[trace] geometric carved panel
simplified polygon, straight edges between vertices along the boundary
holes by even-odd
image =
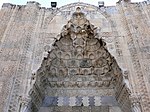
[[[116,97],[110,96],[103,96],[99,97],[97,96],[93,97],[95,96],[91,97],[92,96],[88,97],[87,96],[85,97],[86,96],[81,97],[83,96],[67,97],[54,97],[46,96],[43,101],[42,106],[43,107],[58,106],[86,106],[84,107],[89,106],[117,106],[118,104],[115,98]]]

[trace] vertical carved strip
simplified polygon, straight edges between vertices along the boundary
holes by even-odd
[[[122,18],[120,19],[122,19],[123,27],[125,31],[124,31],[126,36],[128,37],[128,43],[129,49],[131,56],[131,57],[133,64],[134,69],[136,73],[136,79],[138,80],[139,84],[138,83],[139,91],[136,91],[140,93],[141,97],[141,102],[142,108],[144,112],[149,112],[150,110],[148,102],[150,100],[148,94],[144,80],[142,71],[138,56],[138,55],[135,45],[134,46],[133,36],[130,31],[130,29],[128,25],[128,23],[125,16],[125,13],[129,12],[128,11],[127,6],[129,9],[129,4],[124,4],[126,5],[125,7],[123,2],[122,4],[119,5],[119,10]]]
[[[20,62],[18,64],[18,68],[16,73],[15,76],[14,83],[12,87],[12,90],[10,96],[9,101],[7,105],[8,105],[8,111],[12,112],[16,112],[20,110],[21,105],[20,100],[24,91],[23,88],[24,84],[23,86],[23,80],[27,80],[23,78],[30,72],[28,72],[27,71],[28,61],[29,61],[31,57],[29,57],[29,53],[28,55],[30,48],[31,50],[31,40],[34,29],[36,23],[37,15],[36,10],[31,8],[31,11],[30,8],[28,9],[29,8],[25,9],[24,10],[24,11],[22,19],[23,19],[27,20],[23,31],[24,31],[24,34],[22,38],[24,40],[23,42],[21,54],[20,59],[19,58]],[[28,14],[30,15],[26,17],[26,14]],[[30,69],[28,69],[28,71],[30,71]],[[29,9],[30,10],[30,14],[29,11]]]
[[[13,7],[9,8],[11,7],[4,9],[10,13],[13,13],[8,16],[9,17],[8,21],[7,26],[2,36],[0,47],[0,51],[1,51],[0,53],[1,57],[0,55],[1,64],[0,64],[1,66],[0,67],[4,67],[2,71],[1,72],[1,76],[3,76],[2,81],[3,85],[2,83],[2,89],[0,93],[1,94],[0,97],[1,101],[0,99],[0,111],[2,111],[3,112],[5,108],[4,108],[6,104],[7,98],[10,93],[11,87],[12,87],[11,82],[12,84],[12,77],[10,77],[14,74],[16,62],[15,61],[11,61],[9,62],[4,59],[3,56],[4,54],[6,57],[5,50],[5,45],[8,40],[7,34],[9,33],[11,29],[11,24],[12,26],[14,19],[15,14],[16,16],[17,7],[11,6]],[[15,66],[14,67],[14,68],[11,67]]]

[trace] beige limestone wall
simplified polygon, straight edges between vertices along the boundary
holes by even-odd
[[[150,82],[150,44],[150,37],[149,39],[150,31],[150,5],[143,3],[138,4],[126,3],[120,3],[113,7],[106,7],[100,9],[97,7],[82,3],[73,4],[67,5],[56,10],[41,8],[37,2],[28,2],[26,6],[18,6],[7,4],[1,9],[0,14],[0,80],[0,110],[1,112],[9,110],[12,112],[16,112],[19,108],[20,103],[27,95],[33,83],[31,79],[32,73],[35,73],[38,68],[39,68],[43,58],[47,55],[47,51],[52,50],[51,46],[57,36],[60,32],[63,26],[70,18],[72,13],[75,11],[76,7],[80,6],[85,13],[87,17],[93,25],[97,26],[99,30],[99,36],[106,41],[109,52],[116,58],[119,65],[127,79],[129,79],[130,88],[133,96],[137,96],[143,99],[141,102],[144,112],[149,112]]]

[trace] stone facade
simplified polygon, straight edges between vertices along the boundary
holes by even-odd
[[[87,111],[88,110],[95,112],[99,111],[108,112],[150,112],[150,67],[150,55],[149,51],[150,45],[150,31],[150,2],[149,0],[139,3],[133,3],[127,0],[126,1],[120,0],[115,6],[103,7],[100,8],[89,4],[79,2],[66,5],[59,8],[48,8],[40,7],[40,4],[36,2],[28,2],[25,6],[15,5],[7,3],[3,5],[0,11],[0,91],[0,112],[24,112],[27,110],[37,112],[48,112],[58,110],[64,110],[65,106],[69,112],[80,112],[80,109]],[[85,32],[79,29],[85,24],[90,25],[90,29],[83,29]],[[98,50],[105,52],[103,58],[99,58],[103,55],[98,55],[97,49]],[[82,16],[79,21],[72,19],[78,17],[75,14]],[[67,29],[72,29],[71,24],[76,30],[74,34],[72,30]],[[74,49],[75,46],[77,52],[71,53]],[[79,31],[78,39],[75,38],[78,33],[78,27]],[[79,78],[69,78],[76,75]],[[59,57],[51,61],[55,56]],[[112,68],[108,70],[107,65]],[[72,35],[69,38],[68,33]],[[65,75],[71,76],[68,78]],[[87,48],[89,51],[85,52]]]

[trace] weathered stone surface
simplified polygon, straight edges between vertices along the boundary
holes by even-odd
[[[28,104],[32,104],[28,96],[30,91],[32,95],[36,96],[33,100],[36,102],[42,102],[41,97],[45,94],[49,96],[58,97],[62,95],[62,94],[70,97],[69,98],[77,96],[84,97],[94,97],[94,101],[98,101],[99,97],[104,95],[107,96],[117,96],[116,99],[119,102],[123,112],[127,112],[126,107],[133,107],[132,111],[140,109],[145,112],[150,112],[150,79],[149,70],[150,64],[149,51],[150,41],[149,37],[150,33],[150,23],[149,19],[150,15],[149,6],[150,2],[146,1],[138,3],[132,3],[126,0],[119,0],[116,6],[97,8],[99,7],[84,3],[74,3],[55,9],[40,7],[39,3],[35,2],[29,2],[25,5],[15,5],[8,3],[3,5],[2,9],[0,11],[0,87],[0,112],[14,112],[19,111],[23,112]],[[122,71],[121,72],[124,76],[120,81],[116,86],[118,92],[114,91],[110,85],[112,73],[107,71],[111,69],[108,65],[112,65],[115,70],[113,71],[117,78],[118,70],[115,64],[109,63],[115,59]],[[45,68],[51,63],[54,67],[47,68],[46,74],[42,68],[41,78],[44,84],[36,87],[32,87],[34,83],[37,85],[36,80],[36,71],[42,66]],[[86,22],[88,25],[90,21],[91,28],[97,27],[93,32],[88,31],[87,33],[81,30],[83,28],[82,24]],[[83,13],[79,16],[84,18],[84,13],[87,19],[82,19],[78,24],[75,11],[77,7],[80,7]],[[76,23],[75,27],[70,26],[72,32],[70,37],[66,35],[68,30],[62,26],[68,22],[69,20],[68,26],[72,22]],[[108,109],[111,112],[120,112],[120,107],[113,107]],[[56,51],[53,49],[57,49],[52,44],[57,41],[57,45],[60,49]],[[46,61],[47,64],[43,64],[42,59],[46,57],[51,60]],[[31,110],[36,110],[39,105],[33,105]],[[69,21],[73,13],[76,20]],[[124,89],[124,81],[127,87],[131,90]],[[106,41],[106,45],[101,49],[101,44],[105,44]],[[45,108],[44,112],[52,110]],[[83,35],[74,35],[74,33],[78,33]],[[92,35],[93,33],[95,39],[91,39]],[[43,86],[47,85],[49,86],[47,88],[43,88]],[[97,103],[98,107],[103,102]],[[86,41],[85,38],[88,34],[88,38]],[[86,24],[84,28],[89,28]],[[61,38],[61,36],[65,36],[67,38]],[[103,41],[99,43],[101,37]],[[100,48],[102,52],[97,52]],[[130,96],[128,96],[129,91],[131,91]],[[70,106],[74,104],[74,99]],[[78,109],[74,109],[74,111],[79,111]],[[58,35],[61,31],[63,34]],[[48,90],[43,93],[44,89]],[[51,53],[47,53],[47,51],[51,51]],[[48,78],[42,77],[46,75]],[[110,87],[110,89],[102,89]],[[73,50],[75,46],[76,50]],[[71,88],[75,88],[72,91]],[[42,90],[42,93],[38,92]],[[94,111],[97,111],[96,107]],[[62,68],[65,66],[66,69]],[[95,25],[95,27],[91,25]]]
[[[109,106],[117,106],[118,104],[115,97],[121,98],[123,100],[119,102],[120,104],[126,100],[130,103],[129,95],[130,90],[126,91],[129,89],[123,81],[124,77],[115,59],[108,51],[106,47],[106,44],[102,38],[95,37],[97,34],[97,28],[92,25],[86,17],[84,13],[82,12],[80,7],[76,7],[76,12],[73,13],[71,18],[66,25],[64,25],[58,39],[54,42],[52,46],[53,48],[43,60],[40,68],[37,70],[35,83],[33,86],[31,95],[31,100],[38,110],[40,109],[39,105],[43,105],[44,107],[51,106],[67,106],[72,105],[70,100],[70,96],[75,98],[74,106],[80,106],[83,111],[87,111],[87,106],[92,107],[98,105],[103,105],[102,109],[103,108]],[[100,101],[96,102],[97,100],[95,96],[101,97]],[[130,111],[130,107],[126,107],[127,104],[122,108],[128,108],[127,112]],[[127,99],[123,99],[121,95],[122,93]],[[120,88],[124,89],[120,94]],[[98,94],[100,90],[102,94]],[[39,99],[35,101],[35,97]],[[109,112],[109,109],[105,110]],[[42,101],[43,97],[45,99]],[[71,111],[70,109],[66,111]],[[86,91],[89,90],[89,92]]]

